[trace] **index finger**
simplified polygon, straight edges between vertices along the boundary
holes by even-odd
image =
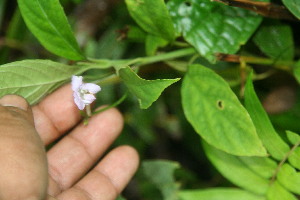
[[[33,111],[35,127],[37,131],[42,139],[45,145],[46,145],[52,142],[69,130],[79,122],[81,118],[79,111],[74,102],[73,97],[71,86],[69,83],[49,95],[37,105],[33,107]]]

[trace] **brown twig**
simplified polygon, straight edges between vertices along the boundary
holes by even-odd
[[[266,2],[262,2],[250,0],[212,0],[214,1],[222,3],[229,6],[237,7],[253,11],[254,12],[266,17],[279,19],[283,19],[295,21],[298,21],[298,19],[284,6],[272,3]]]

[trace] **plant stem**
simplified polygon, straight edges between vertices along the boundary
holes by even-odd
[[[114,66],[117,70],[123,67],[131,65],[139,65],[137,66],[145,65],[157,62],[170,60],[176,58],[187,56],[191,55],[196,53],[196,50],[193,48],[183,48],[185,49],[181,49],[174,51],[170,52],[147,57],[140,57],[133,59],[114,60],[108,61],[110,60],[99,59],[95,59],[89,58],[88,60],[94,63],[96,63],[91,67],[94,68],[101,68],[99,69],[108,68]],[[91,64],[89,63],[81,62],[81,64]],[[97,63],[98,64],[100,65],[98,67]]]
[[[250,56],[246,56],[227,54],[219,53],[217,54],[216,55],[218,60],[228,62],[240,63],[243,62],[250,64],[265,65],[269,65],[274,67],[275,68],[286,71],[291,72],[292,68],[292,67],[295,63],[292,61],[279,60],[267,58],[257,57]]]
[[[123,102],[127,97],[128,96],[128,92],[126,92],[121,98],[112,104],[110,104],[110,105],[103,108],[92,113],[92,115],[94,115],[102,112],[109,109],[117,106]]]

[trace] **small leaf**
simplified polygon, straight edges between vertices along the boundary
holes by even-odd
[[[280,60],[292,60],[294,56],[294,45],[292,29],[288,25],[280,24],[270,24],[262,26],[261,26],[259,30],[257,32],[254,37],[254,41],[256,45],[260,48],[260,50],[268,56],[275,59]]]
[[[85,58],[81,53],[75,38],[62,8],[58,0],[18,0],[18,4],[22,15],[24,19],[26,24],[30,30],[46,49],[55,54],[59,56],[64,57],[71,60],[82,60]]]
[[[300,135],[291,131],[286,131],[287,137],[291,144],[295,145],[296,144],[300,141]]]
[[[299,170],[300,170],[300,147],[297,147],[291,154],[288,158],[288,160],[291,165]]]
[[[288,190],[296,194],[299,194],[300,196],[300,173],[298,172],[296,172],[296,170],[288,164],[284,164],[281,168],[277,176],[278,182]]]
[[[165,39],[168,41],[173,41],[175,38],[175,32],[172,21],[165,4],[163,0],[125,0],[130,14],[137,23],[140,26],[147,32],[157,36]]]
[[[282,0],[283,3],[289,10],[290,11],[299,19],[300,19],[300,1],[298,0]]]
[[[240,46],[246,43],[259,25],[262,19],[262,17],[249,11],[239,8],[234,8],[209,0],[170,0],[167,5],[171,16],[175,24],[176,31],[182,34],[185,40],[187,41],[197,49],[200,54],[212,62],[215,61],[215,53],[219,53],[234,54],[239,50]]]
[[[156,101],[159,97],[163,91],[165,89],[172,84],[180,80],[180,78],[174,79],[163,79],[151,80],[147,80],[140,78],[135,72],[134,73],[130,67],[126,67],[119,70],[119,75],[120,77],[128,88],[131,93],[135,95],[138,99],[140,104],[141,109],[146,109],[152,105],[152,103]]]
[[[203,146],[206,154],[209,159],[222,175],[227,179],[236,185],[254,193],[261,195],[265,195],[269,186],[269,180],[263,178],[255,173],[250,169],[236,156],[231,155],[217,149],[203,141]]]
[[[179,192],[179,197],[183,200],[265,200],[265,198],[261,196],[259,196],[244,190],[232,188],[216,188],[212,189],[192,190],[184,190]]]
[[[294,195],[289,192],[276,181],[269,187],[269,189],[267,195],[267,200],[297,200],[297,199]]]
[[[255,128],[246,109],[241,104],[236,96],[230,88],[226,81],[211,70],[201,65],[191,65],[184,78],[181,92],[182,98],[182,102],[185,115],[196,131],[203,139],[211,145],[228,153],[240,156],[266,156],[266,152],[256,133]]]
[[[247,83],[245,89],[245,105],[249,113],[256,128],[257,133],[264,145],[268,151],[274,158],[278,160],[282,160],[288,151],[290,150],[289,147],[281,138],[276,132],[269,119],[256,94],[254,90],[254,89],[252,81],[252,73],[251,73],[248,78]]]
[[[27,99],[30,104],[36,103],[47,94],[66,82],[70,80],[71,76],[74,74],[78,74],[85,71],[77,66],[70,66],[47,60],[24,60],[20,61],[6,64],[0,66],[0,83],[0,97],[9,94],[16,94],[22,96]]]
[[[168,43],[169,42],[164,39],[163,38],[152,35],[148,35],[146,38],[146,54],[149,56],[155,55],[156,52],[158,48],[166,46]]]
[[[142,165],[142,167],[143,171],[149,180],[157,186],[157,187],[161,192],[164,198],[164,200],[173,200],[177,199],[177,191],[179,188],[178,184],[175,182],[174,175],[174,171],[179,168],[179,164],[175,162],[167,161],[162,161],[156,160],[158,161],[144,161]]]

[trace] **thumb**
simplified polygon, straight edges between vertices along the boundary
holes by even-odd
[[[14,95],[7,95],[0,99],[0,178],[0,200],[25,200],[29,199],[36,200],[40,200],[45,198],[47,189],[47,164],[44,146],[39,136],[34,127],[32,112],[30,107],[26,100],[21,97]]]

